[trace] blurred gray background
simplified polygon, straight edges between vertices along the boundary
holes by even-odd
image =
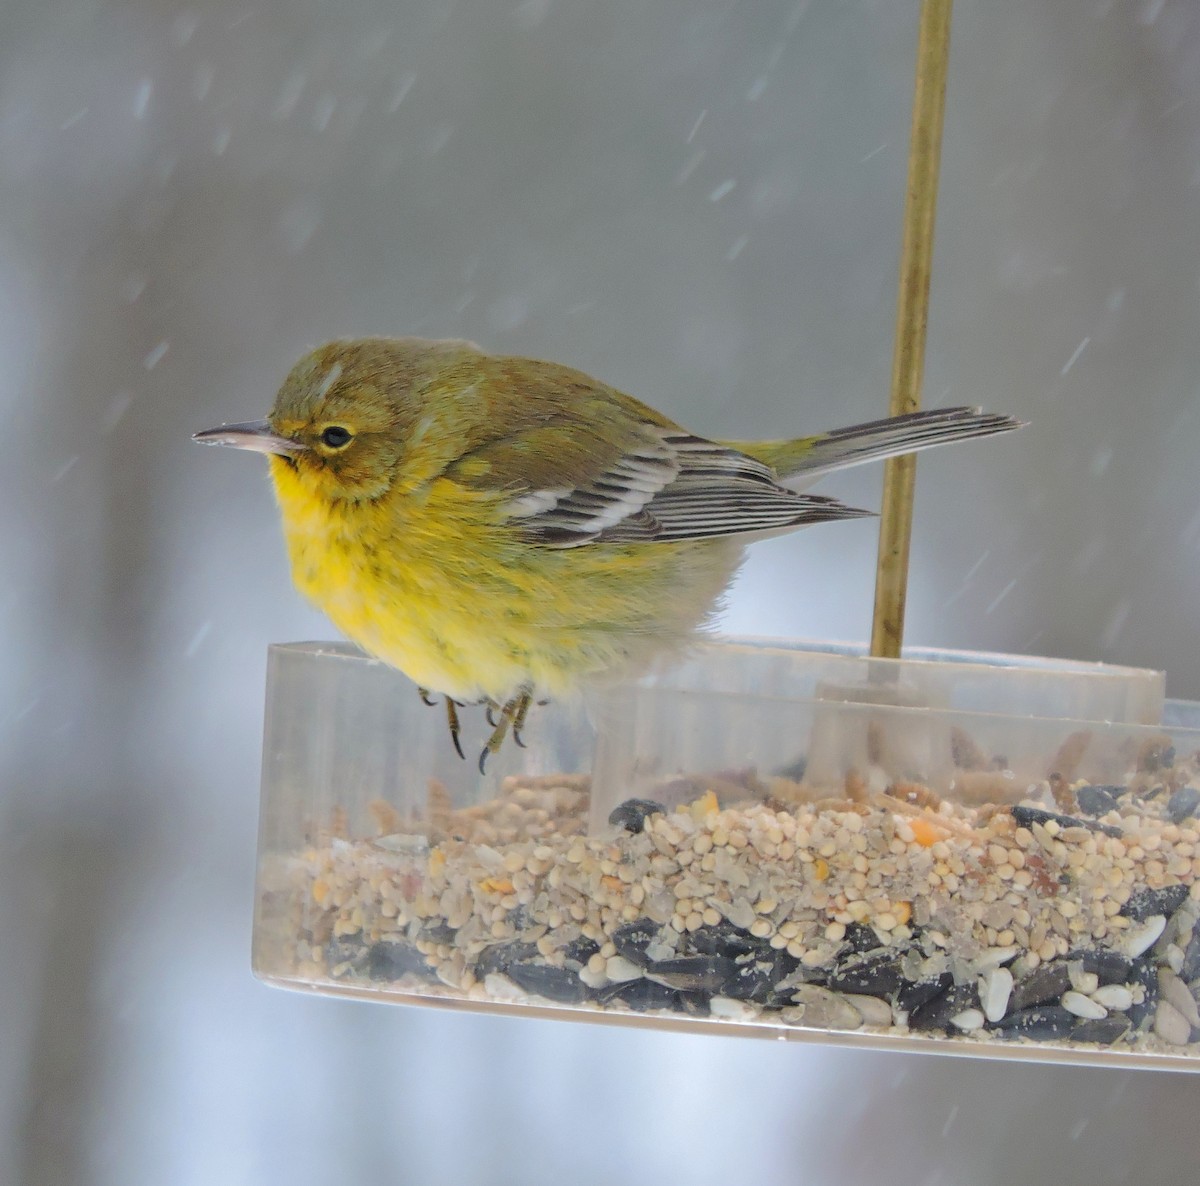
[[[291,592],[264,467],[255,457],[195,449],[192,430],[264,414],[285,371],[305,348],[337,334],[424,333],[568,361],[650,401],[702,434],[785,436],[875,417],[885,408],[916,20],[911,0],[411,0],[231,0],[189,5],[143,0],[9,0],[0,11],[0,540],[0,1182],[18,1184],[473,1183],[768,1182],[931,1184],[1177,1182],[1195,1176],[1200,1080],[1163,1074],[1040,1068],[460,1016],[304,998],[260,987],[247,972],[266,643],[331,633]],[[977,402],[1033,421],[1020,436],[931,454],[920,466],[908,641],[1167,667],[1172,694],[1200,698],[1196,620],[1200,570],[1200,9],[1190,0],[958,0],[955,22],[927,377],[927,403]],[[731,598],[727,625],[741,631],[862,640],[868,632],[875,539],[871,524],[851,522],[757,546]],[[851,471],[825,489],[875,506],[879,472]]]

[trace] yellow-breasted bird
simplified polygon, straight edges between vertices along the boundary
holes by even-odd
[[[646,405],[579,371],[551,362],[489,354],[466,341],[372,338],[329,342],[302,358],[285,379],[268,419],[197,432],[195,440],[267,453],[295,583],[351,640],[445,699],[452,735],[459,752],[457,704],[483,701],[499,716],[480,765],[512,728],[518,739],[532,697],[569,695],[589,679],[631,676],[688,646],[712,616],[750,541],[813,523],[870,514],[795,488],[837,468],[1020,427],[1018,420],[965,407],[925,411],[793,440],[759,442],[715,441],[697,437]]]

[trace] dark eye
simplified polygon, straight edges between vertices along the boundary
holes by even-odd
[[[320,438],[323,444],[331,448],[339,449],[345,446],[351,441],[353,434],[347,429],[339,425],[331,425],[323,430]]]

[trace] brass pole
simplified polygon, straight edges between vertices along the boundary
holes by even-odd
[[[910,144],[889,414],[898,415],[919,410],[922,383],[948,57],[952,0],[922,0]],[[889,459],[885,464],[871,649],[872,657],[899,658],[902,643],[916,458],[909,455]]]

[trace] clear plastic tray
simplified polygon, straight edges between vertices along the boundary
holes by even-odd
[[[426,707],[406,678],[346,647],[315,643],[273,647],[270,654],[254,956],[255,973],[278,986],[372,999],[694,1030],[1001,1057],[1200,1069],[1200,733],[1195,706],[1164,701],[1158,672],[961,654],[878,662],[848,651],[806,651],[778,644],[722,643],[662,676],[531,714],[523,749],[508,743],[483,774],[453,753],[442,709]],[[481,709],[463,709],[464,746],[482,746],[488,730]]]

